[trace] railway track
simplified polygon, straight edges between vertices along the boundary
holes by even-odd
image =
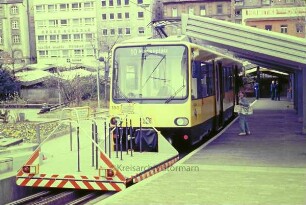
[[[61,190],[52,191],[42,191],[38,193],[12,202],[5,205],[51,205],[49,204],[56,205],[60,205],[64,204],[71,205],[80,205],[85,204],[90,201],[96,199],[99,201],[104,199],[112,195],[112,193],[105,192],[77,190],[78,191],[72,190],[65,191]]]

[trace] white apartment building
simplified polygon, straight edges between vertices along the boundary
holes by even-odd
[[[123,40],[139,36],[152,35],[152,28],[149,24],[152,18],[152,0],[55,0],[34,0],[35,36],[36,40],[37,58],[37,63],[49,65],[54,64],[65,66],[74,66],[79,64],[96,66],[97,60],[100,56],[108,57],[107,53],[114,44]]]
[[[4,0],[0,0],[0,48],[1,52],[0,57],[1,62],[0,63],[12,68],[15,69],[26,64],[28,64],[33,56],[31,56],[29,42],[29,35],[31,35],[29,28],[29,18],[30,14],[28,9],[29,3],[27,0],[10,0],[12,1]]]
[[[99,46],[103,53],[108,52],[114,43],[124,40],[136,37],[152,36],[152,27],[150,24],[154,15],[153,7],[154,1],[152,0],[101,0],[98,12],[98,24]]]
[[[34,0],[35,35],[36,40],[37,58],[38,64],[55,65],[67,67],[71,67],[80,64],[96,66],[98,54],[97,33],[97,1],[95,0],[43,0],[45,1],[38,0]]]

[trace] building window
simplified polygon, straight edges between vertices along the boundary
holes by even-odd
[[[50,56],[51,58],[55,58],[59,57],[59,51],[57,50],[50,50],[49,53],[50,51]]]
[[[60,25],[63,26],[68,26],[68,20],[67,19],[63,19],[61,20],[60,21]]]
[[[85,18],[84,21],[85,21],[85,25],[94,25],[94,18]]]
[[[117,6],[121,6],[121,0],[117,0]]]
[[[102,35],[106,36],[107,34],[107,29],[102,29]]]
[[[110,29],[110,35],[115,35],[115,29]]]
[[[144,27],[139,27],[138,30],[139,34],[144,34],[145,30],[144,31]]]
[[[117,13],[117,19],[122,19],[122,13]]]
[[[44,5],[38,5],[34,8],[36,8],[36,12],[45,12],[45,8]]]
[[[73,10],[81,10],[81,3],[72,3],[72,7],[71,5],[72,9]]]
[[[304,25],[300,24],[296,24],[296,32],[299,33],[304,33]]]
[[[270,5],[271,4],[271,0],[262,0],[262,5]]]
[[[39,43],[43,43],[47,42],[47,36],[45,35],[39,35],[38,34],[37,39]]]
[[[69,50],[62,50],[62,57],[69,57]]]
[[[39,56],[42,58],[48,57],[48,51],[42,50],[44,51],[38,51]]]
[[[49,20],[49,27],[57,27],[58,25],[58,20]]]
[[[83,56],[84,56],[84,50],[82,49],[75,49],[74,51],[74,55],[78,57]]]
[[[123,34],[123,29],[122,28],[118,28],[118,34],[121,35]]]
[[[272,31],[272,25],[265,25],[265,30]]]
[[[194,8],[192,7],[188,7],[188,14],[194,15]]]
[[[172,8],[172,17],[178,17],[178,15],[177,8]]]
[[[73,37],[74,41],[81,41],[82,39],[82,34],[73,34]]]
[[[19,22],[16,20],[12,20],[11,27],[12,25],[12,29],[19,29]]]
[[[90,42],[94,40],[94,35],[92,33],[88,33],[85,35],[85,39],[88,43],[90,40]]]
[[[86,56],[94,56],[94,50],[92,49],[86,49]]]
[[[235,0],[235,6],[243,6],[244,4],[244,0]]]
[[[59,36],[57,35],[50,35],[50,42],[59,42]]]
[[[102,19],[105,20],[106,20],[106,14],[102,14]]]
[[[12,36],[13,40],[14,45],[15,44],[19,44],[20,42],[20,36],[18,35],[14,35]]]
[[[280,28],[282,29],[280,29],[281,33],[287,33],[288,31],[288,26],[286,25],[281,25],[281,27]]]
[[[205,16],[206,14],[206,10],[204,5],[200,6],[200,14],[201,16]]]
[[[109,6],[114,6],[113,0],[109,0]]]
[[[101,3],[102,7],[106,7],[106,0],[102,0]]]
[[[110,19],[113,20],[114,18],[114,13],[110,13]]]
[[[12,6],[11,9],[11,14],[13,14],[14,15],[20,13],[18,11],[18,7],[16,6]]]
[[[55,12],[56,10],[56,5],[48,5],[48,12]]]
[[[36,20],[36,24],[38,28],[42,28],[46,27],[46,21],[42,20],[38,20],[37,22]]]
[[[223,8],[222,4],[218,4],[217,7],[217,14],[223,14]]]
[[[80,26],[82,23],[82,19],[73,19],[72,22],[73,26]]]
[[[127,32],[124,32],[128,35],[132,34],[131,33],[131,32],[130,28],[126,28],[125,31]]]
[[[93,2],[85,2],[84,5],[84,10],[93,10],[94,8]]]
[[[142,12],[138,12],[138,18],[143,18],[144,17],[144,13]]]
[[[66,34],[62,34],[64,35],[61,35],[62,42],[69,42],[70,40],[70,35]]]
[[[137,4],[143,4],[143,0],[137,0]]]
[[[129,19],[129,13],[127,11],[125,14],[125,19]]]
[[[68,11],[69,9],[69,4],[60,4],[60,11]]]
[[[125,4],[125,5],[129,5],[129,0],[124,0]]]

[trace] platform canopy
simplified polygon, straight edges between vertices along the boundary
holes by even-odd
[[[306,68],[306,39],[296,37],[285,34],[273,32],[257,28],[206,17],[202,17],[186,14],[182,14],[182,33],[188,36],[193,41],[199,40],[206,45],[210,45],[225,49],[233,53],[237,57],[244,59],[252,63],[262,67],[288,72],[292,72]]]

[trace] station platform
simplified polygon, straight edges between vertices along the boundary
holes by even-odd
[[[273,101],[269,99],[259,99],[253,103],[254,114],[248,117],[251,135],[239,136],[239,123],[237,119],[215,137],[182,159],[172,167],[106,199],[94,204],[105,204],[109,205],[122,204],[182,204],[229,205],[306,205],[306,135],[302,135],[302,123],[298,121],[298,117],[289,101]]]

